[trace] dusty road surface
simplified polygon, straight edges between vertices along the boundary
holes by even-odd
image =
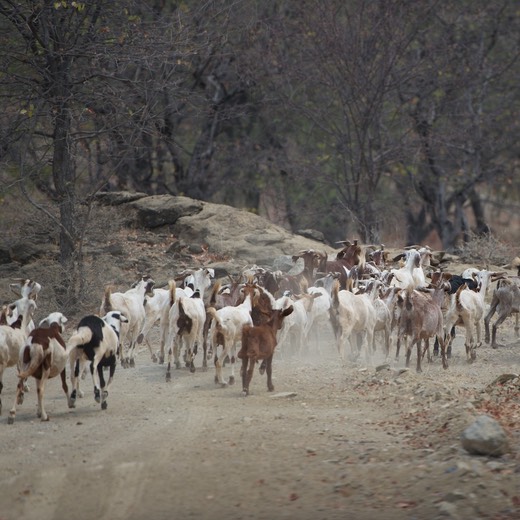
[[[267,393],[265,377],[254,371],[250,396],[242,398],[240,383],[223,389],[214,385],[214,367],[192,374],[185,369],[174,370],[172,383],[165,383],[165,365],[153,364],[147,350],[140,351],[135,369],[117,368],[106,412],[94,402],[90,379],[81,382],[86,395],[69,411],[58,380],[49,382],[46,399],[50,422],[42,423],[36,417],[34,382],[12,426],[6,420],[14,397],[15,373],[12,368],[4,374],[3,414],[0,418],[0,520],[167,519],[371,519],[520,519],[520,407],[518,379],[505,385],[490,385],[500,374],[520,372],[520,344],[513,335],[510,319],[499,335],[505,346],[495,350],[483,346],[474,365],[466,364],[461,333],[456,339],[454,356],[446,372],[437,361],[425,365],[423,374],[401,370],[405,361],[389,359],[389,368],[375,370],[384,361],[376,356],[370,366],[340,361],[328,336],[323,334],[320,356],[317,348],[299,358],[278,354],[273,365],[275,392]],[[481,412],[497,417],[510,436],[513,451],[500,459],[470,455],[460,447],[460,432]],[[195,364],[201,365],[200,353]]]

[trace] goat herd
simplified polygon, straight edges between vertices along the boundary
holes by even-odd
[[[93,380],[95,400],[106,410],[109,386],[112,382],[118,357],[124,368],[135,366],[136,347],[143,343],[147,345],[153,360],[163,364],[167,353],[166,381],[171,380],[172,363],[179,369],[182,361],[193,373],[198,348],[203,349],[202,366],[207,369],[207,360],[214,357],[215,383],[224,386],[235,383],[235,360],[241,359],[242,391],[247,396],[256,363],[260,362],[260,374],[267,373],[267,390],[273,391],[272,364],[275,347],[299,355],[308,344],[311,332],[325,322],[331,325],[340,357],[358,358],[363,352],[368,363],[376,347],[375,337],[381,333],[384,356],[389,356],[393,336],[396,342],[396,357],[403,341],[407,367],[415,346],[417,353],[417,371],[421,372],[421,361],[425,355],[433,361],[428,342],[434,339],[433,355],[440,355],[443,367],[447,369],[455,326],[464,326],[467,361],[472,362],[481,343],[481,322],[485,323],[485,340],[495,348],[497,328],[511,313],[516,315],[515,331],[518,335],[518,315],[520,307],[520,262],[511,265],[519,270],[518,276],[472,268],[458,274],[445,272],[435,264],[429,247],[408,248],[391,260],[385,248],[374,249],[346,241],[334,258],[313,250],[302,251],[292,257],[293,263],[301,259],[304,269],[295,276],[254,266],[244,269],[240,275],[217,281],[211,268],[186,270],[170,281],[167,288],[157,288],[150,276],[144,276],[125,292],[114,292],[110,286],[106,287],[98,315],[84,316],[67,342],[62,337],[67,318],[60,312],[53,312],[35,326],[33,317],[41,285],[32,280],[19,279],[9,286],[20,298],[3,306],[0,318],[0,415],[3,372],[7,367],[17,367],[18,377],[15,400],[8,417],[8,424],[14,423],[17,405],[22,404],[29,377],[36,379],[39,418],[49,420],[43,403],[46,380],[60,375],[69,406],[73,409],[77,397],[82,395],[79,382],[89,369]],[[159,323],[160,340],[157,354],[152,350],[150,332]],[[493,281],[497,281],[487,313],[486,294]],[[489,323],[496,311],[498,315],[490,337]],[[71,393],[66,380],[66,364],[70,367]],[[229,365],[229,376],[226,382],[222,372],[226,361]],[[110,372],[105,380],[104,369]]]

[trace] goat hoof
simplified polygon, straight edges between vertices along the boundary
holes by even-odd
[[[221,388],[225,388],[229,385],[225,382],[221,382],[223,383],[220,383]]]
[[[171,382],[171,373],[167,373],[166,376],[166,382]]]
[[[101,404],[101,408],[102,410],[106,410],[107,408],[107,402],[105,401],[104,400]]]
[[[244,389],[242,392],[242,394],[244,397],[249,395],[249,391]]]
[[[132,357],[132,359],[130,359],[129,366],[132,368],[136,367],[135,366],[135,361]]]
[[[14,424],[14,421],[15,417],[10,415],[8,418],[7,423],[8,424]]]
[[[96,402],[98,403],[102,402],[101,401],[100,391],[96,388],[95,390],[94,388],[94,397]]]
[[[156,355],[154,353],[152,356],[152,362],[157,363],[158,359]]]
[[[230,376],[229,379],[229,385],[234,385],[235,381],[235,380],[234,376]]]
[[[190,373],[195,373],[196,369],[194,365],[192,365],[189,367]]]

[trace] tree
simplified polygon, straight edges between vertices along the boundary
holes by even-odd
[[[107,160],[115,164],[125,161],[128,155],[120,150],[132,150],[143,130],[154,123],[152,108],[156,98],[138,99],[140,68],[145,68],[150,75],[157,62],[180,62],[187,46],[181,27],[171,24],[167,27],[152,23],[152,15],[139,3],[138,9],[129,2],[113,2],[102,0],[87,2],[52,1],[38,2],[28,0],[23,2],[5,1],[0,3],[0,31],[3,44],[0,59],[4,114],[2,142],[3,160],[17,165],[22,189],[29,196],[28,182],[32,181],[49,196],[54,206],[37,205],[59,225],[60,262],[65,272],[62,303],[74,304],[80,296],[82,285],[82,240],[88,223],[89,207],[93,195],[109,182],[110,172],[98,166]],[[168,86],[173,90],[176,81],[171,81]],[[51,175],[47,177],[48,163]],[[168,72],[174,74],[175,67]]]
[[[515,42],[518,21],[510,2],[479,2],[451,5],[442,5],[426,19],[423,30],[417,35],[406,58],[407,66],[415,73],[399,86],[400,100],[408,106],[411,128],[408,154],[403,166],[407,173],[404,177],[396,173],[395,180],[407,200],[408,242],[415,243],[422,241],[434,230],[445,248],[452,249],[462,237],[467,239],[471,230],[470,213],[473,217],[474,229],[477,233],[490,232],[480,190],[487,183],[496,183],[506,172],[503,167],[504,151],[513,143],[511,134],[504,131],[504,125],[509,128],[518,117],[518,102],[511,98],[514,89],[508,88],[505,95],[503,87],[514,85],[514,72],[518,59],[518,46]],[[410,201],[416,196],[420,199],[419,209],[414,211],[414,203]],[[410,161],[415,149],[417,160]]]

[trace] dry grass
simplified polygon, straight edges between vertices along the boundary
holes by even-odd
[[[491,265],[500,266],[508,265],[516,255],[516,250],[512,245],[501,241],[495,236],[491,234],[480,235],[472,234],[469,241],[462,245],[458,253],[459,257],[462,262],[482,265],[483,267]]]

